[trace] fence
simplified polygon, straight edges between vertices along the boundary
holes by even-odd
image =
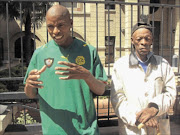
[[[40,46],[51,40],[46,28],[45,21],[45,14],[48,8],[55,2],[66,6],[69,10],[73,21],[72,36],[79,38],[95,46],[100,56],[101,60],[110,80],[111,77],[111,72],[113,64],[119,57],[129,54],[133,49],[131,42],[131,30],[134,24],[138,21],[146,21],[152,24],[154,28],[152,32],[154,36],[154,41],[152,51],[156,54],[165,57],[173,66],[178,67],[178,73],[179,71],[180,29],[180,5],[178,0],[171,1],[171,3],[157,3],[143,2],[130,3],[119,1],[91,1],[79,0],[75,1],[71,0],[51,0],[51,2],[48,0],[30,0],[27,2],[24,0],[1,0],[0,5],[0,11],[1,15],[0,26],[0,71],[2,72],[6,69],[8,69],[8,75],[0,78],[0,82],[21,81],[23,80],[25,72],[23,68],[19,69],[21,74],[17,76],[12,73],[13,67],[19,65],[25,68],[29,61],[35,48]],[[10,94],[11,99],[15,101],[20,99],[16,99],[14,94]],[[111,118],[109,108],[107,114],[107,119]],[[109,97],[109,90],[107,90],[105,94]],[[108,99],[108,108],[110,107],[110,102]],[[0,101],[2,103],[7,100],[4,99]],[[27,43],[28,35],[30,38]],[[99,100],[97,100],[97,104],[99,104]],[[98,113],[98,106],[97,108],[97,115]]]

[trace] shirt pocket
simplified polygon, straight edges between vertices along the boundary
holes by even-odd
[[[155,80],[154,87],[156,95],[160,94],[161,93],[162,93],[164,86],[164,82],[162,77],[159,77],[155,78]]]

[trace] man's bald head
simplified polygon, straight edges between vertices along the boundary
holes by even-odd
[[[46,18],[50,16],[58,16],[63,18],[70,19],[70,14],[67,8],[61,5],[55,5],[50,8],[49,9],[46,14]]]
[[[51,36],[55,42],[59,45],[63,47],[67,47],[72,43],[73,39],[70,34],[70,29],[72,28],[73,22],[71,18],[70,20],[70,14],[68,10],[68,9],[61,5],[54,5],[47,11],[46,18],[46,22],[48,31]]]

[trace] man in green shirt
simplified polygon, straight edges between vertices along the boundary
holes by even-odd
[[[47,29],[53,40],[49,42],[35,51],[32,57],[24,80],[25,84],[24,91],[28,97],[33,98],[38,94],[40,106],[40,111],[42,123],[42,129],[44,135],[76,135],[80,134],[93,135],[99,134],[96,117],[95,107],[94,105],[92,93],[94,93],[98,95],[102,95],[104,93],[107,79],[106,75],[96,50],[93,46],[89,45],[82,41],[77,39],[70,36],[70,29],[73,23],[70,17],[69,11],[64,7],[60,5],[53,5],[47,12],[46,17]]]

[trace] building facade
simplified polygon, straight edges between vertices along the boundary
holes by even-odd
[[[128,54],[132,51],[131,38],[131,28],[136,22],[141,20],[144,15],[146,21],[150,23],[155,27],[153,30],[154,37],[154,41],[152,49],[156,54],[161,55],[167,59],[171,64],[173,55],[179,56],[180,36],[180,0],[114,0],[108,1],[100,0],[99,2],[91,0],[92,1],[86,2],[59,2],[68,8],[71,14],[73,21],[72,35],[83,40],[97,48],[101,60],[107,71],[110,75],[110,71],[109,67],[112,67],[113,63],[120,57]],[[8,63],[9,59],[12,62],[21,60],[21,54],[20,56],[22,44],[21,37],[24,38],[24,27],[22,27],[22,33],[21,31],[20,20],[15,20],[9,21],[9,23],[2,17],[0,17],[0,60],[2,64]],[[33,49],[37,48],[47,42],[51,39],[47,32],[45,21],[41,28],[35,30],[32,27],[32,34],[31,36],[32,40],[31,44]],[[23,46],[27,43],[23,42]]]

